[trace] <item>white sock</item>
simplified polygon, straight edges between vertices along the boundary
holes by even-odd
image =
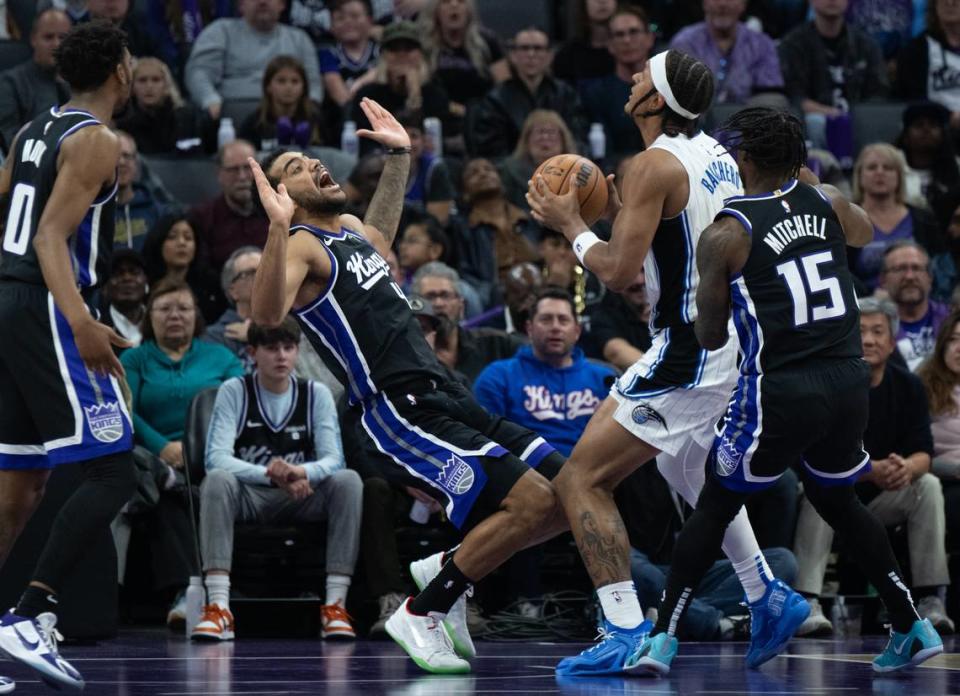
[[[221,574],[208,574],[205,579],[209,603],[217,605],[224,609],[229,610],[230,586],[230,580],[229,575]]]
[[[342,607],[346,607],[346,600],[351,581],[351,576],[329,573],[326,579],[326,605],[338,604]]]
[[[635,628],[643,622],[644,616],[638,600],[635,586],[632,580],[607,585],[597,588],[596,592],[600,600],[604,615],[607,621],[620,628],[629,629]]]
[[[758,551],[754,556],[732,564],[735,571],[746,594],[749,603],[753,603],[759,600],[764,596],[767,586],[772,580],[772,573],[762,553]]]

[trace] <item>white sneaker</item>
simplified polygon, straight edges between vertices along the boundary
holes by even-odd
[[[80,691],[84,688],[83,676],[68,662],[58,655],[57,641],[63,639],[56,630],[56,616],[49,612],[42,613],[35,619],[16,615],[11,608],[0,620],[0,650],[12,659],[20,662],[38,672],[42,679],[56,688],[67,687]]]
[[[456,654],[448,634],[438,614],[431,614],[425,617],[415,615],[409,612],[408,605],[412,598],[408,598],[404,603],[387,621],[385,627],[386,631],[408,654],[421,669],[436,674],[458,674],[470,672],[470,664]]]
[[[459,597],[445,617],[443,622],[451,638],[456,654],[465,659],[476,657],[476,649],[471,636],[468,624],[466,599],[469,591]],[[442,552],[411,563],[409,567],[411,575],[419,591],[423,591],[430,581],[439,574],[442,566]]]
[[[183,631],[186,621],[186,593],[182,589],[177,595],[171,605],[166,618],[166,622],[169,629],[173,631]]]
[[[808,602],[810,609],[808,617],[804,620],[794,634],[799,637],[823,637],[830,636],[834,633],[834,628],[830,620],[826,618],[823,612],[822,606],[817,598],[808,598]]]
[[[0,694],[7,694],[13,692],[16,686],[15,681],[7,677],[0,676]]]

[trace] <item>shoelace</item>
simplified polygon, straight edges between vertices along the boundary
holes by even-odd
[[[48,629],[43,622],[35,621],[36,627],[40,635],[49,651],[55,658],[59,658],[58,649],[58,642],[63,640],[62,634],[51,624]]]
[[[352,621],[352,617],[348,614],[346,610],[338,604],[324,605],[322,608],[323,617],[329,621],[338,620],[344,621],[348,623]]]
[[[609,631],[603,626],[598,627],[598,634],[594,639],[597,643],[586,651],[588,652],[592,652],[597,650],[602,647],[603,643],[607,640],[616,636],[616,632]]]
[[[226,611],[223,608],[216,604],[212,604],[205,607],[201,621],[211,621],[219,627],[229,627],[231,622]]]
[[[430,621],[427,625],[427,636],[430,641],[432,650],[431,656],[438,653],[452,653],[454,650],[453,646],[446,633],[441,626],[441,619],[430,613],[428,617]]]

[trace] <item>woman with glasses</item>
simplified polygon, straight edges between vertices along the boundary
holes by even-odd
[[[204,321],[199,312],[196,297],[188,284],[171,274],[156,285],[147,300],[142,344],[125,352],[121,357],[130,389],[135,438],[141,456],[151,463],[160,492],[158,504],[128,520],[136,530],[145,530],[149,540],[155,589],[175,598],[167,617],[168,626],[182,628],[185,617],[182,592],[191,576],[200,574],[196,566],[182,472],[185,463],[182,443],[188,407],[195,395],[204,389],[217,386],[230,377],[243,375],[243,369],[238,359],[226,348],[197,339],[203,333]]]
[[[252,373],[255,366],[253,358],[248,349],[248,332],[251,322],[251,302],[254,277],[263,252],[260,247],[248,245],[239,248],[232,252],[225,263],[220,274],[221,288],[228,302],[229,306],[214,324],[208,326],[203,338],[207,340],[224,346],[237,356],[243,365],[246,373]]]

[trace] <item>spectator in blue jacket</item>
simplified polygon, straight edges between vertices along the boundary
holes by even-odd
[[[547,287],[539,292],[525,328],[532,344],[520,348],[514,357],[492,363],[476,378],[474,389],[477,399],[488,410],[536,432],[567,457],[570,453],[590,418],[605,398],[615,378],[615,372],[608,367],[589,362],[576,344],[581,334],[581,328],[572,297],[564,289]]]

